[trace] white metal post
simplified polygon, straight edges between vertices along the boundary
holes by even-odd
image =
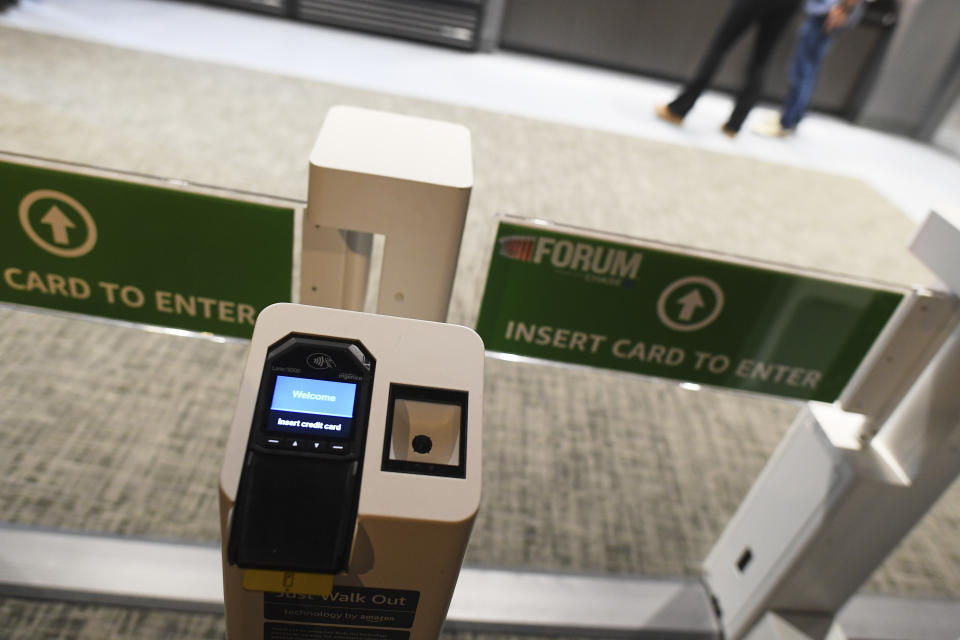
[[[934,212],[923,222],[910,247],[950,289],[949,295],[919,290],[907,297],[835,406],[809,403],[789,431],[705,561],[705,579],[717,601],[726,637],[767,640],[843,638],[841,630],[833,623],[834,616],[960,474],[960,328],[957,323],[960,282],[960,224]]]
[[[364,304],[372,234],[382,234],[385,239],[377,306],[377,313],[445,322],[473,180],[470,132],[464,127],[450,123],[339,105],[329,111],[310,157],[308,206],[304,218],[300,302],[306,304],[360,310]]]

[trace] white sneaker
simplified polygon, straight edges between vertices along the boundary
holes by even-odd
[[[754,133],[768,137],[775,137],[782,138],[792,134],[796,130],[790,129],[786,129],[782,127],[779,117],[776,117],[760,122],[751,129]]]

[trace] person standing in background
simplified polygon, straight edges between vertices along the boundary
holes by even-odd
[[[752,53],[748,65],[745,85],[737,95],[733,112],[722,128],[723,132],[730,137],[735,137],[751,109],[757,101],[762,87],[764,72],[775,45],[790,19],[803,0],[734,0],[733,4],[717,31],[694,76],[674,101],[665,105],[658,105],[655,110],[656,115],[666,121],[679,125],[706,88],[728,50],[755,24],[758,28]]]
[[[821,64],[834,37],[842,31],[857,24],[862,16],[865,6],[862,0],[805,0],[806,16],[791,63],[788,92],[779,118],[761,123],[753,129],[757,133],[773,137],[782,137],[793,133],[806,112],[814,91]]]

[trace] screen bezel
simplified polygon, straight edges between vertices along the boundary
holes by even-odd
[[[376,370],[376,360],[360,341],[321,335],[306,334],[293,332],[268,347],[261,379],[247,447],[269,454],[319,457],[344,460],[362,459],[369,418],[373,384]],[[276,379],[280,375],[338,382],[356,383],[352,432],[349,438],[312,437],[307,435],[289,434],[268,430],[269,413]],[[327,351],[336,356],[337,365],[320,370],[306,365],[310,353]],[[293,438],[337,444],[342,442],[343,448],[326,450],[284,446]]]
[[[263,429],[266,433],[286,437],[301,437],[311,439],[349,440],[352,436],[357,412],[357,404],[360,384],[353,381],[337,380],[299,375],[293,375],[289,373],[277,372],[272,377],[272,388],[269,394],[268,402],[265,408]],[[304,411],[292,411],[284,409],[276,409],[272,406],[276,403],[280,378],[348,385],[352,387],[353,397],[351,401],[351,414],[347,416]],[[294,427],[290,430],[272,427],[273,421],[271,415],[274,411],[331,418],[345,418],[349,420],[349,427],[346,434],[338,433],[330,433],[315,430],[305,431],[292,430],[300,427]]]

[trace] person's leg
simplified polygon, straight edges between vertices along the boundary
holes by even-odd
[[[780,119],[781,126],[786,130],[795,129],[805,113],[813,94],[819,70],[829,44],[831,37],[823,28],[824,18],[810,18],[805,22],[794,56],[790,77],[790,86]]]
[[[767,64],[779,37],[789,22],[797,6],[796,2],[784,2],[761,19],[754,47],[748,67],[746,84],[738,95],[733,112],[723,128],[728,134],[736,134],[740,129],[749,112],[755,104],[759,97]]]
[[[703,57],[696,73],[675,100],[667,105],[669,112],[682,119],[693,106],[713,76],[727,51],[742,35],[756,17],[757,6],[767,0],[754,0],[736,0],[713,37],[710,45]]]
[[[783,122],[788,119],[787,114],[791,112],[796,104],[800,86],[804,72],[804,68],[807,63],[807,52],[809,48],[809,39],[812,32],[811,23],[816,23],[816,18],[807,17],[804,21],[801,32],[793,52],[791,59],[788,77],[788,88],[781,111],[781,116],[778,121],[782,129]]]

